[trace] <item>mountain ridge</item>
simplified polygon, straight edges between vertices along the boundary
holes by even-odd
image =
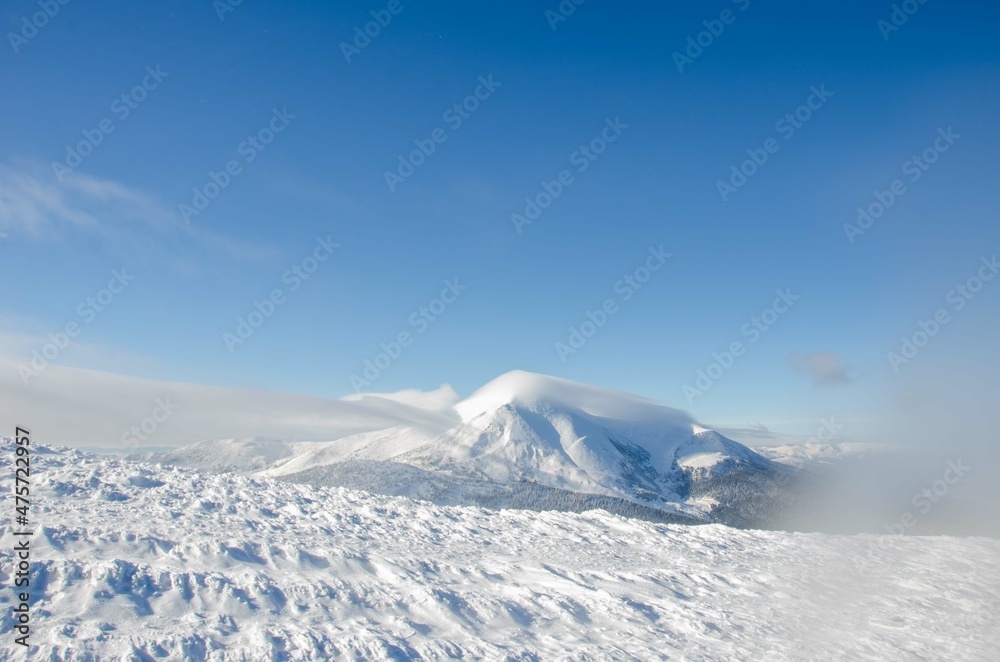
[[[459,423],[440,431],[406,424],[358,433],[327,441],[285,442],[261,438],[202,442],[158,456],[142,457],[166,464],[300,481],[311,479],[328,486],[340,481],[364,485],[377,493],[415,495],[462,504],[462,484],[471,505],[491,504],[500,507],[524,500],[509,493],[512,485],[529,489],[545,502],[572,502],[583,497],[571,497],[563,493],[611,498],[614,508],[628,509],[628,503],[696,521],[713,520],[713,483],[723,479],[752,482],[755,494],[772,494],[772,489],[757,490],[757,483],[776,482],[791,470],[722,435],[697,424],[690,414],[632,394],[524,371],[511,371],[494,379],[451,407]],[[346,466],[374,472],[379,478],[362,481],[341,471]]]

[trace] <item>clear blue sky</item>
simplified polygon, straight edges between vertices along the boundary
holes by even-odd
[[[76,307],[124,267],[135,279],[56,361],[138,376],[338,397],[353,391],[350,378],[402,331],[414,340],[370,387],[375,392],[449,384],[463,394],[509,369],[520,368],[637,392],[692,411],[703,419],[809,430],[820,416],[836,413],[867,419],[877,400],[904,387],[885,355],[944,303],[947,293],[1000,249],[997,173],[1000,52],[1000,8],[990,3],[930,0],[885,40],[877,22],[892,15],[892,2],[647,3],[587,1],[553,30],[546,15],[558,2],[462,3],[401,2],[402,9],[348,64],[341,47],[388,2],[244,2],[220,18],[209,0],[127,4],[77,1],[66,5],[16,51],[7,35],[1,48],[3,182],[0,318],[8,337],[41,336],[81,319]],[[987,284],[907,368],[944,362],[994,363],[1000,279]],[[681,389],[733,342],[749,340],[740,328],[772,303],[779,287],[801,297],[704,395],[688,404]],[[271,318],[231,354],[222,338],[277,286],[288,296]],[[853,245],[842,228],[896,178],[907,190]],[[619,305],[604,327],[563,363],[554,347],[609,297]],[[566,168],[575,179],[540,217],[518,234],[510,217]],[[185,224],[177,208],[235,158],[241,171],[208,207]],[[108,117],[115,127],[64,181],[55,180],[51,165]],[[391,192],[383,174],[439,127],[447,139]],[[725,202],[716,184],[770,138],[779,149]],[[672,256],[628,302],[614,286],[661,244]],[[281,274],[311,254],[319,235],[341,245],[294,293]],[[673,57],[726,8],[734,20],[680,73]],[[961,137],[913,182],[902,165],[949,127]],[[575,150],[601,135],[607,117],[628,126],[583,173],[570,160]],[[421,333],[410,314],[434,300],[451,277],[468,288]],[[249,163],[240,143],[267,125],[275,108],[295,116]],[[775,124],[807,101],[814,86],[833,93],[792,136]],[[457,128],[443,115],[491,76],[499,84]],[[125,118],[117,98],[145,80],[147,66],[168,73]],[[844,362],[847,372],[795,371],[788,356],[819,352]],[[20,0],[5,5],[2,31],[20,33],[37,4]],[[8,341],[10,351],[29,356],[32,344]]]

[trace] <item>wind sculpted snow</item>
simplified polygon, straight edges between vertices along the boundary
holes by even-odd
[[[982,538],[822,535],[738,530],[719,525],[684,526],[643,522],[602,513],[540,513],[437,506],[412,500],[225,474],[209,474],[95,456],[68,449],[37,450],[33,463],[35,505],[33,659],[88,660],[302,660],[335,659],[637,660],[996,659],[1000,602],[1000,541]],[[23,659],[12,643],[8,591],[0,595],[0,657]],[[13,540],[10,520],[1,520],[2,581],[8,582]],[[0,490],[12,491],[10,458],[0,456]]]

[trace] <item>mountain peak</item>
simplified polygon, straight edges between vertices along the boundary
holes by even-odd
[[[689,414],[632,394],[517,369],[497,377],[454,406],[447,430],[406,424],[353,434],[332,441],[282,442],[258,438],[206,442],[163,455],[164,463],[252,474],[410,495],[444,503],[478,503],[504,507],[516,504],[548,504],[559,509],[597,496],[613,499],[602,506],[632,513],[635,505],[672,516],[710,520],[714,502],[701,500],[708,493],[725,496],[735,483],[752,485],[771,478],[776,470],[772,463],[724,436],[698,425]],[[361,396],[389,401],[384,395]],[[725,486],[716,481],[725,475]],[[449,388],[440,393],[450,397]]]
[[[557,377],[520,370],[513,370],[499,376],[486,384],[455,406],[463,421],[468,422],[485,414],[491,413],[507,405],[530,410],[558,409],[583,412],[593,417],[623,419],[638,423],[666,422],[673,425],[694,424],[693,419],[685,412],[661,405],[653,400],[621,391],[595,386]]]

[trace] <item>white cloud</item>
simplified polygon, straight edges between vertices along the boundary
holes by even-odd
[[[54,235],[68,228],[78,228],[103,233],[113,233],[120,224],[138,224],[163,229],[179,225],[179,218],[158,201],[154,196],[112,180],[95,178],[81,173],[73,173],[60,183],[50,169],[38,164],[21,162],[14,167],[0,164],[0,231],[21,232],[36,236]]]
[[[845,359],[839,354],[828,352],[819,351],[804,355],[793,353],[789,355],[788,360],[793,369],[800,374],[810,377],[815,384],[825,386],[851,383],[852,379]]]
[[[362,402],[375,398],[381,398],[419,408],[431,410],[441,410],[450,408],[462,399],[449,384],[442,384],[439,388],[431,391],[422,391],[418,389],[408,389],[392,393],[362,393],[345,396],[342,400]]]
[[[142,445],[147,446],[168,446],[183,445],[210,438],[261,436],[290,440],[330,440],[354,433],[383,429],[399,425],[414,425],[433,432],[445,430],[459,421],[451,408],[434,410],[383,397],[371,397],[353,401],[135,378],[90,370],[51,364],[26,387],[19,375],[16,360],[0,357],[0,430],[13,430],[17,425],[30,429],[40,442],[78,446],[121,447],[126,433],[154,411],[158,400],[167,401],[176,409]],[[409,399],[418,402],[444,401],[445,390],[439,389],[421,398],[416,392]]]
[[[59,181],[50,168],[38,162],[16,161],[8,165],[0,164],[0,241],[10,241],[20,236],[46,240],[63,240],[81,232],[98,235],[108,240],[107,245],[112,251],[135,258],[148,259],[148,254],[155,254],[177,270],[189,273],[196,272],[208,264],[198,252],[198,248],[239,259],[255,261],[274,258],[277,252],[273,247],[251,244],[224,236],[204,226],[184,223],[178,212],[153,194],[117,181],[74,172]]]

